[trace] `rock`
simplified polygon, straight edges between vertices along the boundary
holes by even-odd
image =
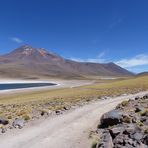
[[[147,117],[146,116],[142,116],[140,119],[141,122],[146,122],[147,121]]]
[[[124,129],[123,134],[129,135],[134,134],[137,130],[137,132],[141,132],[141,129],[135,125],[133,124],[129,124],[129,126],[128,124],[126,128],[125,126],[125,131]]]
[[[62,111],[61,110],[57,110],[55,111],[56,115],[58,115],[62,114]]]
[[[129,139],[127,143],[130,145],[133,145],[131,146],[136,147],[136,142],[132,140],[134,139]]]
[[[110,126],[116,125],[120,123],[122,123],[123,116],[122,118],[123,112],[117,109],[116,109],[114,110],[113,110],[109,112],[104,114],[101,118],[101,122],[100,127],[102,128],[106,128]]]
[[[139,100],[140,98],[141,97],[137,96],[136,95],[135,100]]]
[[[145,125],[148,126],[148,118],[145,122]]]
[[[24,127],[25,123],[24,119],[20,118],[16,118],[13,123],[13,125],[12,123],[13,127],[17,128],[17,127],[21,129],[22,128]]]
[[[40,115],[43,116],[47,116],[51,114],[53,112],[51,110],[45,109],[43,111],[42,109]]]
[[[5,133],[7,129],[5,128],[1,128],[1,133]]]
[[[143,134],[141,133],[136,132],[133,136],[133,139],[138,140],[136,141],[140,141],[143,137]]]
[[[9,121],[7,119],[0,117],[0,124],[5,125],[9,124]]]
[[[133,148],[135,147],[127,143],[125,146],[127,148]]]
[[[140,117],[138,116],[133,116],[132,119],[132,123],[135,123],[140,120]]]
[[[138,146],[138,148],[148,148],[148,145],[146,145],[142,143],[141,142]]]
[[[139,106],[138,107],[137,106],[135,110],[136,114],[138,112],[142,112],[146,109],[143,108],[145,107]]]
[[[143,99],[148,99],[148,94],[147,94],[143,96]]]
[[[142,142],[146,145],[148,145],[148,134],[146,135],[144,135],[143,140]]]
[[[124,129],[123,127],[115,127],[110,129],[109,128],[110,133],[113,138],[113,139],[119,134],[123,133]]]
[[[63,109],[65,110],[69,110],[71,108],[68,106],[64,106]]]
[[[116,148],[148,148],[148,101],[148,94],[143,97],[138,97],[134,99],[136,100],[129,100],[128,105],[123,105],[127,103],[128,102],[121,103],[113,110],[112,111],[105,114],[101,117],[100,126],[98,127],[98,131],[100,132],[99,136],[102,132],[103,131],[109,131],[110,135],[112,139],[113,147]],[[100,147],[103,148],[104,146],[105,141],[104,139],[106,138],[101,138],[100,141]]]
[[[114,145],[113,144],[112,138],[109,132],[110,131],[104,131],[103,135],[101,136],[102,142],[97,145],[96,148],[113,148]]]
[[[113,141],[113,142],[115,145],[118,144],[123,145],[124,141],[124,136],[125,135],[121,134],[117,136],[116,137]]]

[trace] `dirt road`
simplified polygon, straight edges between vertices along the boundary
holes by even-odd
[[[94,128],[96,128],[97,125],[102,114],[114,108],[118,104],[122,101],[129,98],[133,98],[138,95],[143,95],[148,92],[143,92],[134,95],[122,96],[111,99],[106,100],[102,100],[88,104],[62,115],[56,116],[52,118],[48,118],[43,121],[39,123],[37,123],[28,127],[25,127],[21,130],[13,131],[13,130],[9,133],[4,134],[0,136],[0,147],[3,148],[90,148],[91,144],[91,143],[88,139],[89,132]]]

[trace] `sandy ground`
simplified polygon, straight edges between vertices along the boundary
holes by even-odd
[[[41,122],[36,123],[36,124],[25,127],[21,130],[13,130],[8,133],[4,134],[3,133],[0,137],[0,147],[7,148],[89,148],[91,147],[91,143],[88,137],[91,130],[96,129],[96,127],[102,114],[109,111],[114,108],[122,101],[126,99],[133,98],[138,95],[138,96],[146,94],[147,92],[142,92],[134,95],[122,96],[106,100],[101,100],[96,102],[92,102],[89,104],[66,113],[62,115],[57,116],[48,118]]]

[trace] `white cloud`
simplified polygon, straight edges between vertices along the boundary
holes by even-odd
[[[80,58],[70,58],[71,60],[79,62],[85,62],[98,63],[104,63],[108,61],[104,58],[103,57],[105,56],[105,52],[104,51],[100,53],[99,53],[97,57],[95,58],[82,59]]]
[[[10,38],[13,42],[20,43],[24,42],[23,41],[23,40],[17,37],[14,37]]]
[[[137,55],[134,57],[127,59],[123,59],[116,62],[115,63],[122,67],[126,68],[130,68],[138,66],[147,65],[148,65],[148,55],[146,54],[140,54],[138,55]]]

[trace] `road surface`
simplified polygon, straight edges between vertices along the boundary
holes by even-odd
[[[148,93],[148,92],[143,92],[134,95],[122,96],[111,99],[103,100],[92,102],[88,104],[59,116],[51,117],[46,119],[41,122],[25,127],[21,130],[10,130],[12,131],[5,134],[0,135],[0,148],[89,148],[91,147],[91,143],[88,138],[89,134],[91,130],[96,128],[97,125],[102,114],[111,110],[117,106],[117,104],[118,104],[124,100],[129,98],[133,98],[138,95],[143,95],[147,93]]]

